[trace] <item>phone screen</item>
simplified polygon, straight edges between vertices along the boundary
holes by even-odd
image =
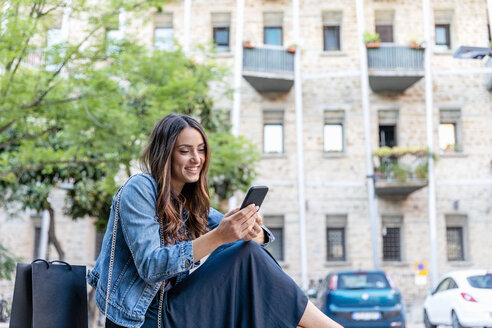
[[[266,186],[252,186],[248,191],[240,208],[241,209],[251,204],[254,204],[260,207],[268,191],[268,187]]]

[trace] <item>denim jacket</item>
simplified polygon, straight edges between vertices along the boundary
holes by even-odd
[[[154,180],[149,174],[138,174],[131,177],[121,193],[119,217],[117,228],[115,252],[107,317],[116,324],[128,327],[139,327],[143,324],[146,312],[151,302],[156,295],[162,282],[172,278],[176,279],[177,284],[189,275],[189,271],[199,264],[193,262],[192,241],[181,241],[172,245],[166,244],[161,248],[159,229],[155,208],[157,197],[157,188]],[[104,236],[101,250],[93,270],[89,270],[87,276],[88,283],[96,289],[95,297],[97,306],[104,314],[108,280],[112,238],[118,192],[113,199],[108,227]],[[224,215],[210,207],[207,227],[214,230]],[[270,231],[263,226],[268,235],[268,242],[261,246],[265,247],[275,239]]]

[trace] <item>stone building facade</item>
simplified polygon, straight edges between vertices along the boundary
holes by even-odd
[[[267,184],[271,189],[261,210],[266,224],[276,232],[279,240],[272,251],[288,274],[300,283],[301,277],[299,206],[305,206],[307,277],[314,285],[331,271],[341,269],[373,269],[373,257],[366,171],[363,102],[356,1],[348,0],[334,1],[300,0],[300,41],[302,79],[294,81],[293,54],[285,49],[294,43],[292,2],[285,0],[245,0],[243,41],[249,41],[252,45],[244,44],[239,113],[239,133],[249,137],[263,154],[258,166],[259,177],[255,184]],[[433,126],[435,163],[438,276],[452,270],[470,268],[492,268],[492,258],[487,252],[492,246],[492,95],[489,88],[491,73],[486,73],[486,60],[459,60],[451,55],[460,45],[489,46],[487,0],[431,1],[430,19],[432,59]],[[379,33],[382,40],[379,48],[367,50],[369,64],[371,149],[383,145],[406,147],[426,146],[427,141],[424,67],[422,63],[425,49],[409,49],[410,41],[424,41],[423,2],[415,0],[364,0],[364,30]],[[428,190],[425,179],[417,181],[418,189],[409,191],[402,182],[393,189],[385,189],[377,183],[384,182],[384,177],[376,181],[379,228],[377,241],[380,267],[389,273],[401,291],[411,318],[420,319],[421,309],[416,304],[424,299],[431,282],[415,285],[415,262],[430,261]],[[235,46],[237,9],[236,0],[193,0],[191,4],[191,24],[185,27],[185,1],[170,2],[161,12],[137,18],[126,27],[126,33],[134,33],[150,47],[169,47],[173,38],[182,43],[189,33],[190,56],[196,46],[213,41],[217,44],[217,52],[209,56],[231,70],[229,85],[233,85],[234,63],[239,53]],[[58,227],[60,236],[66,236],[67,261],[90,264],[96,251],[95,233],[89,219],[74,223],[62,218]],[[36,222],[27,218],[15,223],[2,223],[2,240],[28,258],[32,252],[31,237]],[[304,189],[305,203],[299,205],[297,164],[296,117],[294,83],[302,83]],[[216,106],[233,112],[232,98],[217,95]],[[278,56],[276,63],[268,63],[267,56]],[[275,65],[280,61],[287,63],[280,68]]]

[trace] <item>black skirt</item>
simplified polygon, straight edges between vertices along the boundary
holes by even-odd
[[[234,243],[224,245],[215,250],[202,265],[181,282],[165,293],[162,317],[163,321],[163,328],[205,328],[209,327],[240,328],[253,327],[257,328],[292,327],[297,327],[306,307],[308,300],[306,296],[291,278],[283,272],[278,264],[269,253],[255,242],[238,241]],[[155,297],[146,314],[144,328],[157,328],[158,296]],[[106,327],[119,327],[107,321]]]

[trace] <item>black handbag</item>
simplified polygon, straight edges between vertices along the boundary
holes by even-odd
[[[88,328],[87,307],[86,266],[71,265],[62,261],[54,261],[48,262],[39,258],[30,264],[18,263],[13,296],[10,324],[9,328],[65,328],[69,327]],[[54,264],[56,262],[63,264]]]

